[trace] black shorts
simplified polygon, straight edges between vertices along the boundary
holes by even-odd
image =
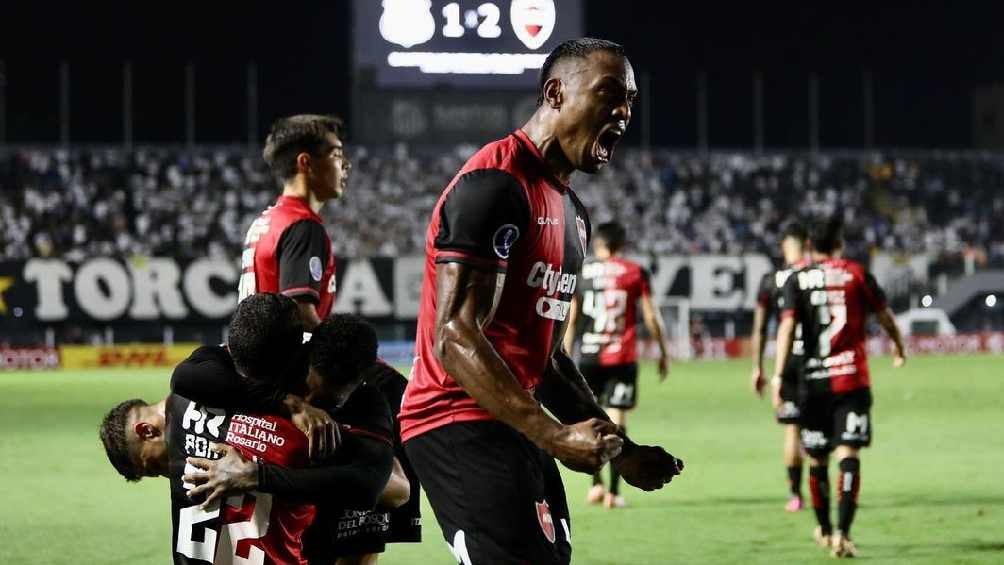
[[[316,519],[303,535],[304,555],[311,565],[333,565],[339,557],[344,557],[383,553],[390,530],[390,513],[385,511],[352,510],[319,506]]]
[[[786,425],[793,424],[799,424],[801,420],[801,415],[798,379],[789,377],[783,374],[780,389],[781,406],[776,410],[776,421],[780,424]]]
[[[607,366],[595,364],[582,364],[580,369],[588,384],[597,398],[599,404],[604,407],[624,409],[631,409],[636,406],[637,398],[637,383],[638,367],[636,363]]]
[[[873,429],[870,411],[872,403],[872,397],[869,387],[833,395],[816,395],[807,397],[803,402],[801,408],[801,442],[807,453],[814,458],[826,455],[837,446],[844,445],[858,448],[870,446]]]
[[[417,473],[446,539],[458,563],[466,565],[499,565],[531,563],[535,565],[568,564],[571,556],[570,518],[561,478],[554,460],[517,431],[497,421],[478,421],[450,424],[430,431],[408,440],[405,449]]]

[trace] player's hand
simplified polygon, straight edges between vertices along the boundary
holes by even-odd
[[[612,463],[627,483],[646,491],[656,490],[661,488],[682,472],[684,465],[683,461],[673,456],[658,446],[635,445],[631,444],[622,455]]]
[[[766,383],[765,379],[763,378],[762,369],[758,368],[753,369],[751,378],[753,391],[757,396],[761,398],[763,397],[763,393]]]
[[[338,445],[340,437],[338,425],[326,411],[310,405],[304,401],[286,403],[290,411],[290,420],[308,439],[308,455],[313,461],[323,460],[332,456]]]
[[[772,384],[772,393],[771,397],[773,409],[779,410],[783,402],[780,393],[781,389],[780,378],[775,376],[775,382],[778,384]]]
[[[247,459],[236,449],[230,446],[213,443],[210,447],[213,451],[224,454],[220,459],[214,460],[190,457],[186,459],[186,471],[182,478],[183,483],[196,485],[187,491],[187,496],[193,500],[205,495],[205,499],[201,506],[205,510],[215,501],[234,493],[253,491],[257,487],[258,471],[256,463]]]
[[[893,356],[892,364],[893,368],[900,368],[904,366],[906,362],[906,356],[901,354],[897,354]]]
[[[596,418],[591,419],[571,425],[563,426],[551,439],[546,451],[570,469],[581,472],[592,473],[601,468],[605,463],[619,455],[624,441],[617,435],[618,429],[613,423]]]
[[[670,370],[670,361],[669,356],[663,355],[659,357],[658,366],[658,371],[660,383],[665,381],[669,374]]]

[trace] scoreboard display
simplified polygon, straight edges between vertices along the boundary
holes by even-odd
[[[355,0],[353,5],[354,61],[357,76],[368,77],[365,81],[378,87],[422,88],[448,85],[461,87],[526,89],[534,87],[539,70],[549,52],[562,41],[581,36],[583,29],[583,2],[575,0]]]

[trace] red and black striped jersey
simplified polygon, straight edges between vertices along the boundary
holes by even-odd
[[[583,268],[580,290],[579,310],[582,315],[582,323],[579,327],[581,363],[607,366],[637,363],[637,314],[638,302],[642,297],[651,295],[650,276],[648,271],[635,262],[617,256],[604,260],[591,260],[586,262]]]
[[[436,314],[436,264],[457,262],[506,274],[498,307],[483,332],[523,387],[531,392],[538,384],[562,337],[588,243],[590,228],[587,212],[570,187],[551,174],[540,152],[524,132],[518,130],[510,136],[482,147],[463,167],[445,189],[432,214],[426,236],[426,260],[417,331],[415,364],[399,416],[403,440],[453,422],[493,419],[445,370],[434,354]]]
[[[239,283],[239,301],[258,292],[280,293],[294,298],[307,300],[316,304],[318,316],[323,320],[330,314],[334,303],[336,282],[334,256],[330,239],[325,230],[322,220],[303,199],[281,195],[274,205],[266,209],[251,225],[246,235],[242,257],[242,273]]]
[[[869,387],[870,381],[865,348],[867,314],[886,308],[886,297],[873,276],[859,263],[843,259],[828,259],[805,266],[787,278],[780,303],[781,317],[793,316],[800,326],[804,350],[803,377],[807,394],[838,393]]]

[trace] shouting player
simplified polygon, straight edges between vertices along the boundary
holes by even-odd
[[[586,261],[582,271],[582,283],[572,302],[565,339],[565,352],[572,353],[577,333],[581,333],[579,369],[613,423],[626,430],[627,412],[635,407],[637,392],[636,310],[640,303],[644,324],[660,349],[658,368],[661,383],[668,375],[669,357],[664,337],[665,331],[661,314],[651,298],[650,275],[642,266],[621,256],[626,240],[626,230],[623,225],[613,222],[599,225],[594,233],[593,247],[595,260]],[[609,492],[604,487],[601,473],[596,471],[587,499],[592,504],[603,502],[607,508],[623,507],[625,503],[619,492],[620,475],[612,465]],[[577,323],[580,313],[584,319],[581,330]]]
[[[318,213],[326,202],[341,197],[345,189],[351,165],[344,154],[341,122],[337,117],[318,115],[297,115],[280,119],[274,123],[266,140],[263,156],[272,171],[283,183],[282,194],[274,205],[265,210],[251,225],[246,235],[242,257],[242,273],[239,283],[239,301],[257,292],[275,292],[296,299],[305,328],[310,331],[328,316],[332,308],[336,284],[335,263],[331,242]]]
[[[575,470],[592,473],[611,460],[628,483],[647,490],[660,488],[680,472],[682,464],[659,447],[635,445],[607,416],[560,345],[589,240],[588,214],[568,184],[573,171],[595,173],[608,163],[629,122],[637,90],[632,69],[620,45],[594,38],[562,42],[546,59],[541,72],[538,110],[520,130],[479,150],[447,186],[434,209],[427,232],[425,270],[416,341],[417,356],[400,413],[402,439],[456,559],[463,564],[566,563],[571,559],[570,523],[564,491],[554,458]],[[559,419],[547,415],[541,403]]]
[[[796,327],[800,324],[804,351],[801,372],[804,401],[801,407],[801,441],[810,459],[810,491],[818,525],[815,534],[817,543],[831,549],[833,557],[855,557],[857,550],[851,541],[850,532],[857,506],[861,474],[860,449],[870,445],[873,429],[869,372],[865,348],[867,315],[872,311],[895,345],[893,367],[905,364],[905,350],[893,313],[887,306],[884,294],[872,275],[856,262],[840,258],[843,245],[840,224],[832,220],[815,222],[808,231],[812,248],[812,263],[792,274],[785,283],[781,305],[782,320],[778,328],[775,379],[779,379],[792,350]],[[829,453],[835,449],[839,463],[840,477],[837,529],[833,529],[830,516],[828,468]]]
[[[762,362],[767,332],[767,326],[771,318],[776,315],[785,283],[792,273],[806,264],[807,231],[801,223],[793,222],[787,225],[782,234],[781,249],[785,267],[764,276],[758,292],[757,304],[754,313],[751,343],[753,361],[752,384],[755,394],[762,396],[765,385],[762,369]],[[792,513],[803,509],[801,486],[803,464],[798,430],[799,412],[799,382],[798,369],[803,353],[802,342],[796,327],[794,342],[786,366],[782,368],[780,381],[771,383],[773,403],[777,422],[784,427],[783,458],[787,473],[789,489],[789,500],[785,508]]]

